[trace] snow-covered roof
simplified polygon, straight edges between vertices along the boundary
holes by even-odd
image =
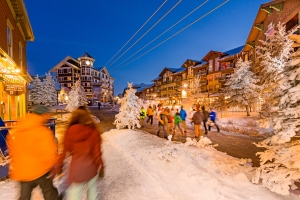
[[[244,46],[245,45],[240,46],[236,48],[229,50],[223,53],[226,54],[222,57],[221,58],[219,61],[225,60],[225,59],[238,54],[243,50]]]

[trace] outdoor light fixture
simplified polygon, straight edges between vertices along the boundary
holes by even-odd
[[[187,84],[185,84],[182,86],[186,88],[187,86]]]
[[[90,61],[86,61],[86,64],[89,65],[90,65]]]
[[[7,58],[2,54],[0,54],[0,56],[3,60],[7,60]]]

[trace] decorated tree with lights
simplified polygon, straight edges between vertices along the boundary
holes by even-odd
[[[128,88],[124,96],[121,100],[121,106],[119,110],[119,112],[115,117],[114,125],[115,124],[118,130],[119,129],[126,128],[132,129],[137,128],[135,127],[140,128],[140,123],[139,118],[140,120],[140,114],[141,106],[139,102],[139,98],[135,95],[136,91],[137,90],[132,88],[132,83],[128,83]]]
[[[47,106],[52,106],[57,105],[57,92],[56,92],[54,80],[53,80],[51,75],[50,72],[48,73],[46,73],[46,77],[43,81],[42,94],[42,103]]]
[[[226,96],[229,96],[229,104],[231,104],[245,106],[247,114],[247,116],[250,116],[249,108],[255,99],[259,97],[260,86],[256,85],[259,81],[259,80],[254,74],[251,70],[251,62],[249,61],[243,61],[240,57],[236,64],[236,66],[237,70],[232,74],[230,78],[226,83],[227,84],[224,85],[229,86],[224,89]]]
[[[209,102],[207,94],[202,93],[201,88],[201,77],[198,75],[191,80],[189,82],[186,86],[187,87],[183,87],[183,91],[181,92],[185,92],[187,93],[182,95],[186,97],[182,99],[182,103],[185,108],[192,108],[197,104],[203,106],[208,105]]]
[[[285,195],[289,195],[289,190],[297,188],[294,183],[300,181],[300,141],[293,137],[300,131],[300,51],[294,52],[294,47],[300,47],[300,37],[292,34],[300,27],[297,27],[286,33],[285,26],[279,23],[276,30],[268,43],[263,43],[265,52],[264,56],[260,56],[263,60],[262,64],[264,68],[268,67],[271,69],[265,69],[263,75],[269,74],[270,80],[264,80],[269,85],[270,89],[265,88],[264,92],[267,94],[263,95],[268,99],[272,106],[278,108],[272,110],[266,118],[274,130],[274,134],[270,137],[258,143],[257,146],[262,147],[268,150],[259,153],[261,164],[256,170],[255,176],[251,180],[255,183],[261,183],[272,191]]]
[[[29,100],[34,104],[40,104],[42,103],[43,93],[43,84],[40,79],[38,75],[34,77],[32,84],[33,87],[32,87]]]
[[[74,111],[77,107],[82,106],[86,106],[88,103],[84,89],[81,85],[81,81],[80,80],[76,80],[74,87],[73,85],[69,94],[69,99],[66,108],[66,110],[70,112]]]

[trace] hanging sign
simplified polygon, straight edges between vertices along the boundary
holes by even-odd
[[[24,91],[25,89],[23,84],[12,83],[8,83],[4,85],[4,91],[5,91],[10,95],[20,95],[24,93],[26,91]]]

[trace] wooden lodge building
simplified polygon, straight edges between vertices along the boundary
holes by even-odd
[[[56,82],[60,83],[61,87],[65,87],[70,89],[75,84],[76,80],[80,79],[83,87],[85,91],[87,99],[93,102],[99,101],[104,102],[113,101],[114,91],[114,79],[109,74],[106,67],[94,68],[95,59],[86,52],[85,54],[81,56],[77,59],[71,58],[73,57],[68,56],[51,69],[50,71],[56,74]]]
[[[300,0],[274,0],[272,1],[261,5],[253,24],[246,42],[245,45],[229,50],[225,52],[213,51],[208,52],[200,61],[188,59],[184,62],[180,68],[164,68],[156,79],[151,81],[155,83],[153,86],[146,88],[138,93],[140,97],[146,100],[155,99],[166,105],[181,105],[182,93],[185,85],[196,76],[199,75],[201,79],[201,92],[205,93],[212,101],[223,93],[220,89],[225,87],[226,80],[229,79],[231,74],[234,73],[236,63],[238,59],[249,60],[252,62],[252,71],[259,75],[260,69],[256,53],[256,47],[260,45],[260,40],[266,40],[266,36],[271,35],[279,22],[285,23],[287,31],[300,24]],[[254,110],[260,109],[260,105],[257,105]],[[294,34],[300,34],[300,30]]]
[[[27,86],[30,82],[32,80],[27,70],[26,53],[26,46],[28,41],[34,41],[34,36],[25,5],[23,0],[1,0],[0,3],[0,116],[2,120],[18,120],[25,117],[27,110]]]

